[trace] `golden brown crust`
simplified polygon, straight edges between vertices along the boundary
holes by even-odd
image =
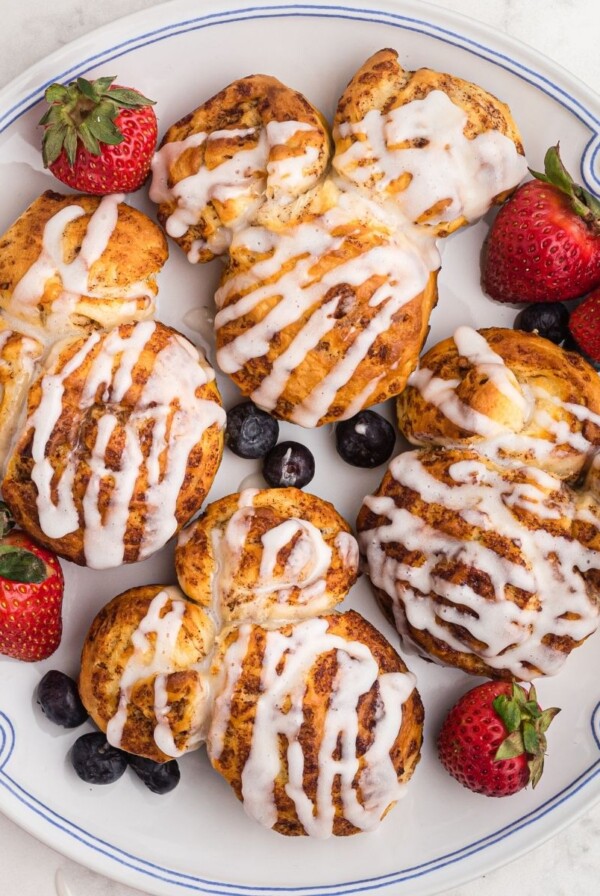
[[[212,605],[224,623],[285,618],[301,618],[329,611],[344,598],[358,576],[358,551],[349,526],[330,503],[297,488],[277,488],[230,495],[208,505],[201,516],[181,532],[175,554],[175,566],[180,586],[189,597],[204,606]],[[269,557],[266,545],[278,533],[285,533]],[[302,566],[298,569],[293,563],[298,556],[302,556]],[[263,569],[267,560],[268,570]]]
[[[185,179],[195,177],[204,169],[206,177],[239,153],[253,153],[265,135],[265,130],[271,122],[297,121],[311,127],[289,135],[284,142],[269,143],[258,166],[250,172],[235,172],[234,177],[248,188],[236,194],[230,188],[224,196],[217,188],[211,192],[202,208],[186,216],[188,225],[182,235],[171,233],[168,220],[178,207],[178,198],[173,195],[167,196],[154,188],[150,194],[158,203],[158,219],[190,258],[191,251],[196,253],[193,260],[204,262],[223,252],[225,247],[220,242],[222,229],[256,212],[264,200],[281,194],[281,189],[274,183],[270,183],[266,165],[307,155],[304,170],[307,179],[303,189],[313,185],[325,171],[329,163],[330,139],[327,125],[321,114],[303,95],[268,75],[254,74],[235,81],[168,128],[163,138],[159,152],[166,160],[166,173],[158,163],[154,167],[154,177],[161,180],[161,189],[171,189]],[[200,143],[194,141],[177,149],[176,145],[203,133],[211,138]],[[302,191],[294,187],[292,196],[300,195]],[[196,252],[194,244],[202,244]]]
[[[199,420],[188,422],[197,428],[198,440],[189,446],[183,479],[161,496],[163,514],[173,505],[177,531],[202,505],[219,466],[223,449],[223,411],[213,372],[180,334],[159,322],[145,322],[123,326],[96,337],[74,339],[55,346],[42,375],[33,383],[28,396],[28,416],[8,463],[1,490],[19,525],[37,540],[65,558],[80,564],[96,565],[87,556],[86,533],[95,517],[95,509],[87,518],[84,504],[91,497],[90,488],[97,487],[97,499],[91,499],[101,518],[93,524],[101,529],[115,505],[126,499],[128,511],[122,538],[122,555],[112,565],[136,561],[163,544],[152,545],[152,528],[157,522],[157,508],[151,505],[157,463],[165,484],[168,480],[166,473],[180,444],[166,441],[156,459],[164,421],[166,436],[178,425],[178,418],[191,412],[183,403],[184,385],[195,377],[204,384],[196,387],[195,398],[208,409],[207,426],[200,433]],[[34,436],[45,428],[46,416],[36,424],[34,414],[43,402],[48,402],[48,415],[54,411],[50,389],[54,378],[64,383],[60,410],[45,443],[43,464],[50,464],[53,472],[50,487],[52,503],[60,503],[60,489],[69,488],[68,503],[72,502],[79,523],[61,536],[53,537],[41,524],[39,512],[39,490],[33,475],[43,461],[34,458]],[[126,345],[140,337],[126,393],[120,395],[118,381]],[[97,369],[105,363],[107,380],[96,381]],[[177,356],[177,373],[165,359],[173,351]],[[110,528],[97,534],[106,543],[112,538]],[[112,426],[106,445],[101,447],[107,422]],[[98,473],[98,452],[104,450],[104,466]],[[98,391],[89,395],[89,382],[95,383]],[[137,476],[129,478],[135,464],[139,465]]]
[[[490,347],[504,362],[521,397],[521,404],[499,389],[492,375],[476,362],[460,354],[453,337],[443,340],[428,350],[419,362],[419,371],[430,371],[435,379],[458,383],[452,392],[467,411],[474,411],[498,425],[501,441],[498,457],[529,463],[567,480],[576,479],[592,453],[600,450],[600,379],[592,367],[578,354],[567,351],[534,333],[493,327],[478,331]],[[480,449],[487,437],[469,430],[448,418],[442,407],[426,399],[418,388],[410,382],[397,400],[398,426],[413,445],[467,445]],[[515,433],[515,439],[504,440],[503,433]],[[561,430],[566,424],[568,440]]]
[[[545,476],[532,467],[502,467],[469,449],[438,448],[407,453],[394,460],[375,494],[375,501],[365,499],[357,519],[359,541],[376,597],[389,620],[427,656],[471,674],[508,680],[525,679],[555,672],[567,655],[597,627],[600,608],[599,574],[585,551],[597,551],[600,541],[600,506],[590,494],[576,494],[557,478]],[[483,485],[476,497],[468,492],[469,482]],[[564,620],[581,618],[586,622],[570,629]],[[506,638],[502,652],[494,653],[498,638]],[[390,522],[397,512],[404,516],[402,525]],[[456,500],[444,500],[444,489],[456,494]],[[466,487],[465,497],[458,502],[460,482]],[[378,497],[392,502],[378,506]],[[416,520],[417,539],[410,526]],[[385,585],[381,563],[386,562]],[[418,570],[427,570],[425,577],[418,577]]]
[[[248,760],[257,723],[256,714],[260,692],[260,673],[263,663],[266,640],[272,630],[255,625],[241,636],[239,628],[225,630],[215,662],[218,666],[240,637],[248,637],[240,674],[231,697],[231,711],[222,737],[223,747],[219,750],[211,749],[211,732],[208,741],[211,763],[229,783],[240,801],[244,799],[243,771]],[[317,803],[317,787],[322,773],[320,751],[326,735],[325,728],[331,697],[337,690],[338,654],[334,649],[318,655],[304,674],[302,709],[304,721],[298,734],[298,741],[303,757],[302,791],[313,804]],[[378,675],[406,672],[406,666],[391,646],[375,628],[355,611],[323,617],[328,632],[348,642],[357,642],[367,647],[378,666]],[[418,692],[414,688],[402,706],[402,720],[390,749],[390,756],[398,781],[403,784],[410,779],[420,758],[424,712]],[[265,790],[265,802],[273,801],[276,813],[273,829],[288,836],[301,836],[307,833],[299,817],[293,800],[288,793],[289,773],[286,737],[279,738],[279,767],[275,776],[272,793]],[[357,730],[355,742],[358,765],[353,784],[359,803],[364,799],[360,779],[365,763],[365,755],[373,741],[380,697],[379,677],[376,683],[360,696],[357,706]],[[331,797],[334,811],[332,834],[339,836],[355,834],[360,830],[346,817],[341,795],[340,775],[335,775]],[[293,625],[284,625],[278,631],[285,637],[293,634]],[[392,802],[385,808],[383,815],[392,807]]]
[[[395,50],[386,48],[377,52],[364,62],[350,81],[339,101],[334,120],[333,133],[335,146],[334,167],[338,158],[350,148],[356,137],[340,133],[340,126],[348,123],[356,124],[374,109],[384,114],[416,100],[422,100],[433,91],[441,91],[465,112],[467,119],[464,129],[465,136],[470,139],[489,131],[497,131],[506,136],[513,142],[519,154],[524,155],[521,137],[508,106],[479,86],[456,76],[426,68],[410,71],[403,70]],[[437,236],[445,236],[468,223],[463,216],[436,224],[433,228]],[[505,201],[511,190],[495,195],[493,202],[499,204]],[[405,189],[410,181],[406,180],[394,186],[392,193]],[[428,225],[427,217],[414,223]],[[432,209],[429,219],[440,209]]]
[[[43,353],[43,347],[40,342],[14,330],[0,318],[0,470],[4,469],[7,454],[18,423],[18,419],[24,408],[28,388],[35,373],[36,366]]]
[[[128,320],[140,320],[152,314],[157,287],[155,279],[169,255],[166,240],[160,228],[139,210],[120,201],[116,225],[103,252],[89,267],[86,291],[71,298],[66,319],[63,310],[58,314],[63,284],[60,272],[56,271],[47,277],[41,295],[25,302],[13,300],[14,290],[41,255],[45,226],[58,213],[70,207],[79,207],[84,213],[66,223],[60,242],[62,260],[67,266],[77,259],[92,215],[100,206],[101,198],[87,195],[65,195],[47,190],[31,204],[0,239],[0,307],[15,318],[39,330],[40,338],[65,335],[68,329],[80,329],[95,325],[110,327]]]
[[[260,253],[240,239],[233,244],[217,297],[219,309],[215,322],[219,365],[225,366],[227,354],[237,351],[234,344],[268,317],[293,302],[294,293],[317,288],[314,301],[290,322],[274,330],[265,351],[258,351],[233,371],[225,368],[242,392],[278,418],[316,427],[357,413],[357,398],[362,398],[361,407],[369,407],[401,392],[416,363],[428,331],[430,314],[437,301],[437,270],[431,270],[428,251],[404,239],[386,219],[377,217],[364,204],[344,198],[344,209],[336,206],[340,197],[330,182],[326,182],[309,207],[301,212],[300,219],[278,224],[270,219],[266,249]],[[277,400],[264,405],[265,384],[287,349],[304,341],[307,348],[289,372]],[[356,360],[320,414],[312,408],[316,397],[347,356],[355,354]],[[313,250],[312,263],[303,271],[307,255],[300,235],[302,225],[309,223],[326,230],[330,226],[332,239],[323,238],[323,251]],[[320,339],[307,340],[306,334],[325,305],[338,301],[330,311],[328,327]],[[286,254],[288,243],[299,243],[294,257],[266,276],[259,275],[260,263]],[[423,288],[399,299],[404,283],[415,277]],[[381,253],[386,259],[377,272],[369,260]],[[392,251],[397,251],[398,268],[389,267]],[[267,296],[256,303],[253,299],[254,292]],[[388,306],[396,308],[384,325]],[[248,310],[242,309],[243,299],[250,302]],[[341,270],[338,283],[334,278],[337,267]],[[332,224],[326,213],[334,209]],[[284,279],[297,285],[281,286]],[[231,310],[239,302],[240,312]],[[321,282],[329,284],[318,291]]]
[[[173,610],[174,602],[183,603],[185,608],[169,656],[156,659],[152,652],[157,634],[153,631],[147,635],[147,647],[144,656],[148,674],[143,675],[144,663],[140,664],[140,674],[126,694],[127,711],[120,744],[123,750],[161,762],[173,758],[158,747],[154,736],[157,725],[156,708],[156,666],[167,669],[165,683],[168,710],[167,717],[175,746],[183,752],[200,744],[198,738],[209,708],[199,669],[209,654],[214,640],[214,626],[205,612],[185,598],[174,586],[148,585],[128,590],[112,599],[95,617],[83,644],[79,682],[80,696],[93,721],[105,733],[111,719],[116,716],[124,693],[122,689],[123,675],[136,649],[132,639],[149,612],[153,599],[166,593],[159,615],[162,619]]]

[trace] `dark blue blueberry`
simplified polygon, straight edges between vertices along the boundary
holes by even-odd
[[[539,335],[559,345],[566,339],[569,333],[568,325],[569,319],[569,312],[565,305],[560,302],[541,302],[527,305],[517,316],[514,323],[514,329],[530,332],[536,331]]]
[[[107,784],[112,783],[121,777],[127,768],[128,760],[125,752],[109,744],[104,734],[100,732],[81,735],[75,742],[71,750],[71,761],[78,776],[87,783],[98,784]]]
[[[227,443],[230,449],[240,457],[252,459],[264,457],[276,444],[279,434],[279,426],[277,421],[268,413],[258,408],[250,401],[245,401],[230,409],[227,413]]]
[[[37,692],[37,698],[43,712],[50,721],[66,728],[73,728],[78,726],[88,719],[88,714],[80,699],[76,682],[66,674],[58,670],[50,670],[43,676],[38,685]]]
[[[392,424],[376,412],[369,410],[363,410],[350,419],[337,423],[335,428],[336,448],[343,460],[352,465],[365,468],[372,468],[384,463],[389,459],[394,450],[396,436]]]
[[[178,764],[175,759],[162,763],[156,762],[147,758],[133,755],[129,755],[128,759],[131,767],[141,780],[153,793],[160,794],[168,793],[176,787],[180,779],[180,772]]]
[[[310,450],[300,443],[293,441],[285,441],[280,443],[268,453],[264,459],[263,468],[263,475],[270,487],[293,487],[302,488],[312,480],[315,472],[315,463],[314,458]]]

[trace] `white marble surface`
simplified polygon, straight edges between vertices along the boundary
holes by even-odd
[[[600,30],[600,5],[587,0],[438,0],[432,4],[470,16],[518,39],[540,51],[600,93],[600,54],[597,47]],[[526,856],[469,884],[448,892],[443,896],[499,896],[516,891],[533,896],[589,896],[597,892],[600,875],[600,804],[550,841]],[[67,42],[117,17],[156,5],[154,0],[107,0],[93,4],[79,0],[1,0],[2,24],[0,31],[0,87],[32,64]],[[139,892],[105,879],[79,866],[38,842],[0,814],[0,893],[4,896],[136,896]]]

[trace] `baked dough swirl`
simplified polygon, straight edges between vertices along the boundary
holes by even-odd
[[[470,673],[495,678],[525,680],[558,672],[570,652],[596,630],[600,619],[600,504],[592,491],[574,492],[560,479],[533,466],[501,466],[470,448],[410,451],[395,457],[375,494],[365,498],[357,522],[360,549],[378,600],[403,637],[417,646],[423,654],[445,664],[457,666]]]
[[[106,568],[142,559],[161,548],[201,506],[218,468],[222,453],[225,416],[213,371],[191,343],[173,329],[154,321],[143,321],[55,344],[42,373],[29,390],[28,410],[7,465],[2,492],[17,521],[32,536],[64,558],[96,568]]]
[[[338,104],[333,127],[335,150],[333,165],[341,180],[380,202],[390,203],[410,222],[428,229],[437,236],[444,236],[478,219],[495,203],[502,203],[527,172],[521,138],[508,107],[483,88],[455,76],[425,68],[406,72],[398,62],[398,54],[392,49],[383,49],[368,59],[351,80]]]
[[[405,437],[414,445],[469,446],[501,463],[530,464],[567,480],[575,480],[600,448],[600,377],[578,353],[570,352],[535,334],[501,328],[489,328],[476,331],[472,327],[460,326],[450,338],[443,340],[425,353],[397,401],[398,424]]]
[[[46,191],[31,204],[5,233],[0,242],[0,307],[5,316],[15,327],[46,343],[65,336],[69,331],[84,332],[93,327],[110,328],[126,321],[145,319],[155,313],[156,278],[168,255],[166,240],[160,228],[143,213],[125,203],[125,195],[113,193],[102,198],[88,195],[67,195]]]

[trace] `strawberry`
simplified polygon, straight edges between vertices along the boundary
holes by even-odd
[[[489,232],[484,251],[483,268],[483,289],[494,299],[504,302],[546,302],[563,301],[579,297],[600,284],[600,201],[574,182],[561,162],[558,145],[548,150],[545,157],[545,173],[531,172],[535,179],[524,183],[501,208]]]
[[[449,712],[442,726],[438,739],[438,755],[446,770],[464,786],[475,792],[497,797],[511,795],[531,783],[534,788],[541,777],[546,747],[545,732],[559,709],[540,710],[533,685],[527,692],[520,685],[493,681],[475,687],[462,696]]]
[[[16,530],[10,531],[13,522],[6,506],[0,501],[0,631],[0,653],[18,659],[31,662],[45,659],[55,651],[60,643],[62,632],[61,609],[64,583],[62,571],[56,555],[38,545],[23,532]]]
[[[44,126],[42,146],[44,164],[59,180],[80,192],[101,195],[111,193],[127,193],[138,189],[144,182],[149,172],[157,140],[157,119],[151,106],[155,103],[132,89],[113,84],[114,77],[103,77],[91,82],[81,77],[67,86],[55,83],[46,89],[45,96],[49,106],[39,123]]]
[[[600,364],[600,289],[596,289],[587,296],[571,313],[568,324],[570,333],[581,352],[595,365]]]

